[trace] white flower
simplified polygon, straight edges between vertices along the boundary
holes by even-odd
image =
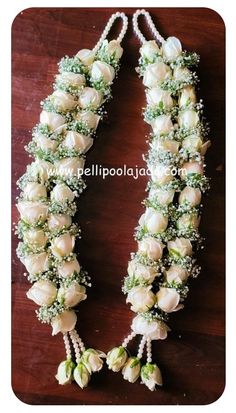
[[[191,128],[195,127],[199,122],[199,118],[198,114],[195,110],[191,109],[186,109],[179,114],[178,119],[179,125],[180,127]]]
[[[114,68],[110,65],[104,62],[99,61],[97,60],[92,64],[91,71],[91,80],[96,81],[98,81],[102,79],[106,84],[112,84],[113,80],[115,76],[115,72]]]
[[[57,375],[55,376],[58,381],[60,385],[64,385],[69,384],[72,382],[73,378],[73,373],[75,366],[75,365],[71,359],[67,359],[59,364],[57,372]]]
[[[70,227],[72,223],[72,219],[71,216],[62,214],[50,214],[48,218],[48,227],[50,231],[57,230]]]
[[[55,162],[55,167],[57,171],[60,176],[65,176],[69,177],[74,176],[80,176],[83,174],[83,170],[85,162],[85,160],[79,157],[67,157],[69,158],[64,158]]]
[[[186,162],[183,164],[182,165],[179,172],[180,172],[180,175],[181,179],[185,179],[186,176],[190,174],[198,174],[203,175],[204,171],[203,164],[196,161],[189,161],[191,162]]]
[[[134,383],[138,378],[140,374],[141,364],[140,359],[136,357],[130,357],[126,362],[122,370],[122,374],[124,379],[129,381],[130,383]]]
[[[107,54],[110,56],[114,56],[115,59],[119,60],[121,57],[123,53],[123,49],[120,45],[120,44],[117,40],[113,40],[109,42],[106,39],[101,46],[105,48]]]
[[[127,359],[127,353],[125,348],[121,346],[113,348],[111,351],[109,351],[107,355],[106,362],[108,366],[108,369],[112,370],[113,372],[117,372],[121,370],[121,369],[124,365]]]
[[[179,294],[174,288],[170,288],[160,287],[160,289],[157,294],[157,303],[159,308],[163,311],[169,313],[177,311],[183,308],[183,305],[179,304],[180,299],[180,295]]]
[[[152,208],[147,208],[144,214],[140,217],[139,221],[139,225],[142,227],[146,228],[150,233],[155,234],[163,232],[167,228],[168,222],[168,218],[166,217],[161,213],[157,211]]]
[[[53,131],[54,131],[66,123],[66,119],[61,115],[54,112],[48,112],[44,110],[43,110],[40,115],[40,123],[48,125],[49,128]]]
[[[42,280],[35,282],[26,294],[28,298],[34,301],[37,305],[41,306],[45,305],[49,306],[56,300],[57,294],[57,289],[53,283],[47,280]]]
[[[80,271],[80,265],[76,258],[72,259],[74,260],[64,262],[60,265],[58,267],[58,273],[60,276],[65,278],[70,276],[71,275],[72,275],[75,271],[78,275]]]
[[[36,201],[42,198],[45,199],[47,198],[47,191],[45,186],[36,182],[28,182],[24,188],[23,195],[26,200],[31,201]]]
[[[191,153],[199,152],[201,155],[205,155],[206,152],[211,143],[210,141],[203,143],[202,138],[196,135],[190,135],[182,141],[182,147],[187,150]]]
[[[151,88],[155,87],[166,79],[171,77],[171,70],[169,66],[168,66],[164,63],[160,61],[155,63],[148,65],[144,73],[143,79],[143,83],[146,87]]]
[[[67,86],[78,87],[78,88],[84,85],[85,85],[86,81],[84,75],[71,72],[63,72],[63,73],[56,75],[56,82],[65,84]]]
[[[72,110],[73,109],[76,107],[77,103],[74,97],[70,94],[61,90],[56,90],[49,98],[51,102],[52,102],[56,109],[63,112]]]
[[[68,131],[66,134],[65,139],[63,142],[63,146],[69,149],[73,149],[82,153],[84,153],[88,151],[93,144],[93,140],[94,139],[89,136],[84,135],[74,131]]]
[[[191,103],[195,104],[197,100],[196,96],[195,89],[193,86],[187,85],[189,86],[185,86],[181,91],[179,99],[179,106],[182,107],[183,107]]]
[[[34,248],[41,248],[45,246],[47,242],[48,238],[43,230],[37,229],[33,229],[33,228],[24,232],[23,236],[24,242]]]
[[[151,285],[146,287],[144,286],[138,286],[131,289],[128,294],[126,302],[131,304],[131,310],[135,312],[145,312],[149,310],[153,307],[156,301],[156,298],[154,294],[151,290],[152,286]]]
[[[191,71],[188,68],[184,67],[176,67],[174,70],[173,74],[173,78],[176,80],[181,81],[188,81],[191,75]]]
[[[87,111],[83,112],[79,112],[74,119],[79,120],[84,123],[90,129],[96,130],[100,120],[101,116],[100,116],[96,114],[91,111]]]
[[[162,103],[164,108],[167,109],[167,110],[172,108],[174,103],[170,92],[166,91],[161,88],[157,86],[158,87],[150,88],[152,89],[147,89],[146,93],[147,101],[148,105],[153,106],[160,105],[158,104]]]
[[[53,189],[50,194],[51,199],[57,202],[63,202],[67,200],[71,202],[73,202],[73,201],[75,197],[74,193],[67,185],[63,184],[57,184]]]
[[[22,260],[28,272],[33,275],[43,272],[47,271],[49,268],[48,258],[48,254],[46,252],[42,252],[42,253],[35,254],[31,254],[23,258]]]
[[[89,107],[95,109],[99,107],[101,105],[103,96],[102,93],[102,92],[90,87],[85,87],[82,91],[79,97],[79,106],[83,109],[85,109]]]
[[[48,209],[47,205],[38,201],[19,201],[17,205],[17,208],[20,214],[22,220],[26,221],[27,223],[32,224],[39,222],[37,221],[41,221],[43,222],[47,219]]]
[[[200,221],[200,217],[198,215],[189,213],[185,213],[187,214],[183,214],[177,221],[177,228],[180,229],[197,229],[199,225]]]
[[[153,165],[155,164],[150,164],[149,166],[148,164],[149,171],[150,169],[151,177],[152,181],[160,185],[164,185],[168,183],[173,180],[174,176],[170,167],[160,164]]]
[[[173,200],[175,193],[175,189],[165,190],[160,189],[152,188],[149,193],[149,197],[150,199],[155,198],[155,200],[158,204],[162,205],[166,205],[170,204]]]
[[[76,314],[74,311],[70,310],[66,310],[54,317],[51,322],[52,328],[52,335],[56,335],[60,332],[63,334],[73,330],[76,324],[77,318]]]
[[[41,183],[43,183],[47,182],[51,172],[54,170],[54,167],[52,163],[42,160],[38,160],[38,159],[30,165],[29,166],[27,169],[27,170],[32,177],[33,178],[36,180],[40,179]]]
[[[151,146],[153,149],[158,150],[166,151],[170,152],[174,154],[178,153],[179,147],[179,142],[176,141],[172,139],[165,139],[160,138],[153,140]]]
[[[155,267],[143,265],[134,259],[129,262],[128,267],[128,275],[135,278],[136,279],[147,282],[150,284],[152,283],[157,275],[157,270]]]
[[[81,360],[84,365],[87,369],[90,374],[94,372],[97,372],[101,370],[103,365],[103,361],[102,358],[106,357],[105,353],[89,348],[83,352]]]
[[[79,386],[83,389],[83,388],[87,387],[90,380],[91,376],[85,365],[81,362],[76,366],[76,367],[74,370],[74,379]]]
[[[71,283],[69,287],[60,287],[58,291],[58,301],[63,303],[66,307],[73,307],[75,306],[87,298],[87,295],[85,294],[86,290],[86,288],[75,281]]]
[[[173,124],[171,120],[171,116],[169,115],[162,115],[158,116],[150,122],[151,125],[154,133],[160,135],[167,134],[173,130]]]
[[[191,242],[187,239],[180,237],[182,238],[176,238],[175,240],[167,242],[167,247],[170,255],[173,256],[181,257],[190,256],[192,255],[192,247]]]
[[[169,37],[167,39],[162,46],[162,49],[163,55],[168,61],[172,61],[176,59],[182,52],[182,46],[180,40],[175,37]]]
[[[147,59],[148,61],[152,62],[159,53],[160,55],[160,50],[155,40],[151,40],[145,42],[140,49],[140,53],[142,57]]]
[[[157,385],[162,386],[163,382],[162,381],[162,377],[160,369],[158,368],[156,364],[147,363],[146,365],[142,366],[141,371],[141,375],[142,383],[146,385],[149,389],[149,390],[154,391],[156,386]]]
[[[85,66],[89,66],[93,63],[95,56],[95,52],[92,50],[86,49],[82,49],[76,54],[76,58],[77,56]]]
[[[66,256],[72,253],[74,247],[75,241],[75,237],[73,236],[71,236],[68,232],[63,234],[58,237],[54,238],[51,243],[51,250],[54,256],[58,257],[59,258]]]
[[[160,259],[162,256],[164,246],[161,242],[154,238],[150,237],[147,237],[142,240],[138,242],[138,249],[140,253],[146,256],[150,259],[152,259],[156,261]]]
[[[187,186],[180,192],[180,193],[178,201],[179,201],[179,204],[182,204],[186,202],[190,204],[193,207],[199,205],[201,201],[201,192],[199,188],[195,188]]]
[[[179,283],[186,281],[189,275],[188,271],[184,268],[180,266],[176,265],[171,265],[168,270],[164,271],[164,275],[165,279],[168,283],[174,282]]]
[[[34,140],[37,144],[37,147],[45,151],[48,151],[55,152],[56,149],[58,145],[58,141],[45,137],[42,133],[38,133],[38,132],[34,134]]]
[[[132,322],[131,329],[137,334],[144,335],[148,337],[152,340],[164,339],[167,337],[167,333],[170,329],[169,328],[164,322],[157,320],[152,320],[150,321],[145,318],[141,315],[137,315],[133,320]]]

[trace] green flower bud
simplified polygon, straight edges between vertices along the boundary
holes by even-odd
[[[122,372],[124,379],[129,381],[130,383],[134,383],[138,378],[140,374],[141,364],[140,359],[137,357],[129,357],[122,370]]]
[[[148,363],[142,367],[141,370],[141,375],[142,383],[143,383],[152,391],[154,391],[156,385],[162,386],[163,382],[162,381],[162,377],[160,369],[158,368],[156,364],[154,364]]]
[[[69,359],[66,360],[61,362],[58,367],[56,378],[58,380],[59,384],[64,385],[71,383],[71,382],[73,379],[73,371],[75,367],[75,365],[73,361]]]
[[[106,357],[105,353],[90,348],[84,351],[81,360],[82,362],[85,366],[91,375],[92,372],[97,372],[101,370],[103,365],[103,361],[102,361],[101,357]]]
[[[75,367],[74,372],[74,379],[76,382],[82,389],[88,386],[89,381],[91,376],[85,365],[81,362]]]
[[[124,347],[122,346],[121,346],[113,348],[111,351],[108,352],[106,362],[108,366],[109,369],[115,372],[118,372],[124,365],[127,359],[127,353]]]

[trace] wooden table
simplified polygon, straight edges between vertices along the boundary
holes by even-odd
[[[224,154],[224,23],[218,14],[207,8],[159,8],[149,10],[162,35],[166,37],[173,35],[179,37],[187,50],[196,50],[201,56],[199,74],[201,81],[200,97],[204,99],[206,115],[211,124],[212,146],[207,157],[207,170],[212,179],[212,189],[206,200],[201,226],[202,233],[206,238],[206,247],[199,259],[203,269],[198,279],[191,282],[191,289],[185,310],[172,315],[169,325],[173,328],[167,340],[154,343],[153,353],[163,372],[165,386],[152,394],[145,386],[136,383],[132,385],[123,380],[122,376],[108,371],[106,367],[98,374],[93,375],[90,387],[83,391],[75,384],[63,387],[58,385],[54,377],[59,362],[65,358],[61,336],[51,337],[51,327],[38,323],[35,316],[35,305],[26,298],[25,293],[30,286],[23,275],[24,268],[15,256],[17,240],[13,235],[13,296],[13,373],[12,377],[14,393],[25,403],[35,404],[205,404],[213,402],[222,394],[224,387]],[[100,177],[87,178],[88,189],[80,199],[79,222],[82,228],[82,239],[79,244],[79,260],[92,276],[93,286],[86,301],[79,306],[79,330],[88,345],[106,351],[119,344],[128,332],[132,314],[121,291],[122,278],[125,274],[130,252],[135,250],[136,245],[132,235],[142,208],[140,203],[145,196],[146,177],[135,180],[131,177],[110,177],[104,180]],[[92,48],[97,41],[108,18],[116,9],[44,8],[30,8],[18,15],[13,23],[13,171],[13,222],[17,221],[18,215],[14,205],[16,193],[15,181],[24,173],[26,165],[30,160],[24,150],[24,146],[31,138],[30,130],[38,121],[40,109],[39,102],[50,93],[57,62],[65,54],[72,55],[82,48]],[[144,89],[134,69],[137,64],[139,44],[133,33],[130,22],[128,33],[123,44],[125,51],[119,76],[113,88],[114,98],[108,106],[108,120],[99,128],[97,141],[87,158],[87,165],[98,164],[109,167],[144,165],[141,155],[146,151],[145,135],[150,131],[142,119],[141,109],[144,105]],[[123,9],[131,19],[134,9]]]

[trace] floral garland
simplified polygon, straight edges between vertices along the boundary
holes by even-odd
[[[149,151],[144,157],[150,172],[150,180],[147,187],[148,195],[143,203],[146,209],[140,220],[134,236],[138,244],[138,251],[132,254],[128,266],[128,275],[124,278],[123,291],[127,296],[126,302],[131,304],[131,310],[137,313],[131,325],[132,332],[126,337],[121,346],[113,348],[108,354],[107,359],[108,368],[116,372],[122,370],[123,377],[133,384],[140,376],[142,381],[150,390],[154,390],[157,385],[162,386],[162,375],[157,365],[152,362],[151,340],[166,339],[169,328],[166,323],[171,313],[182,309],[189,289],[188,282],[191,277],[197,277],[200,271],[194,256],[195,252],[202,247],[202,239],[198,230],[202,206],[201,201],[202,194],[209,188],[209,181],[204,172],[204,156],[210,143],[206,138],[208,130],[202,119],[202,101],[197,102],[195,88],[198,79],[196,73],[190,70],[199,62],[199,56],[195,53],[188,53],[182,50],[181,42],[173,36],[164,41],[154,27],[149,14],[142,10],[134,14],[134,29],[140,38],[143,44],[140,50],[141,55],[137,71],[142,79],[146,90],[147,106],[144,110],[144,119],[152,128],[149,141]],[[157,38],[163,44],[160,49],[155,40],[146,41],[138,29],[136,17],[140,14],[144,14]],[[142,335],[137,356],[129,356],[127,350],[128,343],[137,335]],[[147,350],[147,364],[141,364],[145,345]]]
[[[81,231],[74,218],[77,208],[76,200],[86,187],[82,177],[86,154],[93,144],[97,126],[103,115],[103,106],[111,97],[111,85],[119,70],[119,61],[123,52],[120,42],[127,28],[127,18],[122,12],[112,15],[97,46],[92,50],[82,49],[72,58],[66,56],[59,63],[59,74],[55,76],[54,92],[41,103],[40,123],[33,128],[32,140],[25,149],[36,159],[27,168],[26,172],[17,183],[21,191],[17,205],[20,216],[16,231],[20,240],[17,250],[17,255],[26,268],[29,281],[32,285],[26,296],[40,306],[36,312],[39,320],[52,325],[52,335],[63,333],[67,359],[59,364],[56,378],[60,384],[68,384],[74,379],[81,388],[87,387],[92,373],[101,370],[105,353],[86,347],[75,329],[77,318],[74,307],[87,298],[86,288],[91,286],[90,278],[85,270],[81,268],[74,250],[76,238],[80,238]],[[117,16],[123,19],[123,29],[117,40],[108,41],[104,39]]]

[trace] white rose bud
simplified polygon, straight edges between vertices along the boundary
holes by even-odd
[[[179,149],[179,142],[176,141],[171,139],[166,139],[164,140],[161,138],[154,140],[151,145],[152,148],[159,151],[161,150],[170,152],[174,154],[177,154]]]
[[[141,281],[144,281],[150,284],[152,283],[157,275],[157,271],[155,267],[143,265],[136,261],[137,260],[133,260],[129,262],[128,267],[128,275],[137,279]]]
[[[113,81],[115,76],[115,72],[114,68],[110,65],[104,62],[99,61],[95,61],[92,65],[91,70],[91,80],[96,81],[98,81],[102,79],[105,83],[110,85]]]
[[[71,216],[62,214],[50,214],[48,218],[48,227],[50,231],[59,230],[63,229],[64,228],[68,228],[70,227],[72,223],[72,219]]]
[[[58,272],[60,276],[61,277],[65,278],[71,276],[74,272],[78,274],[79,274],[80,270],[80,265],[76,258],[72,259],[74,260],[64,262],[60,265],[58,267]]]
[[[109,56],[114,56],[115,59],[119,60],[121,57],[123,53],[123,49],[120,45],[120,43],[116,40],[109,41],[111,42],[104,41],[103,45],[105,44],[106,51]]]
[[[75,241],[75,237],[70,235],[69,233],[64,233],[58,237],[54,238],[51,243],[51,250],[54,256],[57,256],[55,257],[60,258],[68,255],[72,253],[74,247]]]
[[[160,164],[155,165],[151,164],[152,165],[148,165],[149,171],[150,169],[151,177],[152,181],[160,185],[164,185],[172,181],[174,177],[174,175],[170,167]]]
[[[149,40],[151,41],[146,41],[139,50],[142,57],[147,59],[149,62],[153,62],[159,53],[160,55],[160,50],[155,40]]]
[[[183,214],[177,221],[177,228],[180,229],[197,229],[200,223],[200,218],[198,215],[194,214],[190,214],[186,213],[187,214]]]
[[[186,109],[179,114],[178,119],[179,125],[180,127],[191,128],[195,127],[199,122],[199,118],[198,114],[195,110],[191,109]]]
[[[53,131],[54,131],[66,123],[66,118],[61,115],[54,112],[48,112],[44,110],[43,110],[40,115],[40,123],[48,125],[49,128]]]
[[[164,43],[162,47],[163,56],[169,61],[172,61],[176,59],[182,52],[182,46],[180,40],[175,37],[169,37]]]
[[[96,109],[97,108],[101,105],[103,97],[102,92],[90,87],[85,87],[81,93],[79,97],[79,106],[83,109],[85,109],[89,107],[92,108]]]
[[[26,294],[28,298],[35,302],[37,305],[42,306],[44,305],[49,306],[56,300],[57,294],[57,289],[53,283],[47,280],[42,280],[35,282]]]
[[[200,152],[202,145],[202,140],[199,136],[195,135],[190,135],[182,141],[182,147],[187,150],[191,153]]]
[[[86,290],[86,288],[75,281],[74,280],[69,287],[60,287],[58,291],[58,301],[62,303],[67,307],[73,307],[75,306],[87,298],[87,295],[85,294]]]
[[[157,303],[159,308],[163,311],[169,313],[177,311],[183,308],[183,305],[179,304],[180,298],[180,296],[178,292],[173,288],[169,288],[161,287],[157,294]]]
[[[156,386],[156,385],[161,386],[163,385],[161,372],[160,370],[156,364],[147,363],[146,365],[142,366],[141,371],[141,377],[142,383],[146,385],[149,389],[149,390],[154,391]]]
[[[166,79],[171,77],[171,70],[169,66],[168,66],[164,63],[160,61],[152,64],[148,65],[144,73],[143,79],[143,83],[146,87],[151,88],[155,87]]]
[[[147,229],[150,233],[155,234],[163,232],[167,228],[168,222],[168,218],[166,217],[161,213],[157,211],[152,208],[147,208],[144,214],[140,217],[139,221],[139,225]]]
[[[29,167],[29,172],[32,177],[36,180],[40,179],[41,183],[47,182],[51,174],[54,170],[54,166],[52,163],[42,160],[36,160],[36,161],[32,163]]]
[[[77,56],[85,66],[90,66],[93,62],[95,58],[95,52],[92,50],[86,49],[82,49],[76,54],[76,58]]]
[[[137,334],[144,335],[148,337],[152,340],[157,340],[161,339],[162,340],[166,338],[167,336],[167,332],[170,331],[169,327],[163,322],[158,320],[154,320],[152,321],[145,319],[142,315],[138,315],[133,319],[131,327],[133,332]]]
[[[201,200],[201,192],[199,188],[194,188],[187,186],[180,192],[179,198],[178,200],[180,205],[184,203],[186,203],[190,204],[190,206],[194,207],[200,204]]]
[[[27,256],[22,260],[28,272],[33,275],[47,271],[49,268],[48,259],[48,255],[46,252],[42,252],[42,253],[35,254],[31,254]]]
[[[76,87],[78,88],[84,86],[86,82],[84,75],[71,72],[63,72],[63,73],[56,75],[56,82],[65,84],[68,88],[68,86]]]
[[[185,282],[188,278],[189,274],[187,270],[180,266],[176,265],[172,265],[168,270],[164,271],[164,275],[166,282],[170,283],[174,282],[179,283]]]
[[[154,238],[150,237],[147,237],[142,240],[138,242],[138,249],[140,253],[146,256],[150,259],[152,259],[156,261],[160,259],[162,256],[164,246],[161,242]]]
[[[61,202],[68,201],[73,202],[75,196],[73,192],[67,185],[63,184],[57,184],[53,189],[50,194],[51,199],[57,202]]]
[[[175,190],[173,189],[167,190],[157,189],[153,188],[155,189],[151,189],[149,195],[150,199],[153,198],[155,198],[155,200],[158,204],[163,205],[169,205],[173,200],[175,194]]]
[[[150,310],[154,305],[156,301],[156,298],[154,294],[151,290],[152,286],[148,286],[146,287],[142,286],[138,286],[133,288],[129,291],[127,298],[126,303],[131,303],[131,310],[135,312],[146,312]]]
[[[46,137],[42,134],[40,133],[36,133],[34,136],[34,140],[37,144],[37,147],[48,152],[48,151],[55,152],[58,146],[58,142],[52,139]]]
[[[34,182],[28,182],[24,188],[23,195],[24,199],[28,200],[29,201],[36,201],[40,199],[46,199],[47,197],[47,192],[46,187],[42,184],[41,184]]]
[[[34,224],[41,220],[43,222],[47,220],[48,209],[47,205],[38,201],[19,201],[17,205],[17,208],[20,214],[22,220],[23,220],[30,224]]]
[[[52,335],[56,335],[60,332],[63,334],[73,330],[75,327],[77,319],[77,317],[75,312],[71,310],[66,310],[59,314],[55,317],[53,318],[51,323],[52,327]]]
[[[93,144],[93,140],[94,139],[89,136],[84,135],[74,131],[68,131],[66,135],[63,144],[63,146],[69,149],[73,149],[82,153],[86,153],[90,148]]]
[[[159,115],[161,116],[157,116],[154,120],[152,120],[150,124],[151,124],[153,131],[156,134],[161,135],[170,133],[173,129],[173,124],[171,120],[171,116],[169,115]]]
[[[195,90],[196,89],[192,86],[188,85],[189,86],[185,86],[181,91],[179,99],[179,106],[182,107],[183,107],[191,103],[195,104],[197,101]]]
[[[130,357],[126,362],[122,370],[122,374],[124,379],[129,381],[130,383],[134,383],[138,378],[140,374],[141,367],[141,363],[139,358],[135,357]]]
[[[77,102],[74,97],[70,94],[66,92],[60,90],[56,90],[49,98],[50,100],[58,110],[63,112],[68,111],[69,111],[75,108],[77,104]]]
[[[77,114],[75,119],[80,121],[84,123],[90,129],[96,130],[100,120],[101,116],[100,116],[96,114],[91,111],[84,111],[86,112],[81,112]]]
[[[147,89],[146,93],[147,101],[148,105],[153,106],[160,105],[158,104],[162,103],[164,108],[167,110],[172,108],[174,103],[170,92],[164,90],[157,86],[158,87],[150,88],[152,89]]]
[[[190,241],[188,240],[190,239],[180,238],[176,238],[175,240],[167,242],[167,247],[170,255],[176,257],[180,257],[191,256],[192,254],[192,246]]]
[[[68,359],[59,364],[57,372],[57,375],[55,376],[58,381],[60,385],[64,385],[69,384],[72,382],[73,378],[73,372],[76,366],[72,360]]]
[[[57,170],[59,175],[71,177],[72,176],[76,176],[80,177],[83,173],[84,166],[85,162],[85,160],[79,157],[71,157],[73,158],[67,157],[69,158],[64,158],[55,162],[55,167]]]
[[[79,386],[83,389],[83,388],[87,387],[90,380],[91,376],[85,365],[81,362],[76,366],[76,367],[74,370],[74,379]]]
[[[84,365],[87,369],[90,374],[94,372],[97,372],[101,370],[103,366],[103,362],[102,358],[106,357],[105,353],[89,348],[83,352],[81,360]]]
[[[186,176],[190,174],[198,174],[203,175],[204,171],[204,168],[202,164],[196,161],[192,161],[182,164],[180,171],[180,176],[182,180],[185,179]]]
[[[30,230],[25,231],[23,235],[24,242],[34,248],[40,248],[45,247],[46,243],[47,243],[48,237],[46,236],[44,231],[39,229],[28,229]]]
[[[173,74],[173,78],[176,80],[180,81],[184,81],[189,79],[191,75],[191,71],[188,68],[184,67],[176,67],[174,70]]]
[[[113,372],[117,372],[121,370],[121,369],[124,365],[126,361],[128,356],[127,355],[126,349],[122,346],[121,346],[113,348],[111,351],[108,352],[106,362],[108,366],[108,369],[112,370]]]

